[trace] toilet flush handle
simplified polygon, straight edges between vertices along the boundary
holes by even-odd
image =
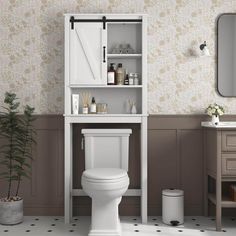
[[[81,150],[84,150],[84,138],[82,138],[81,141]]]

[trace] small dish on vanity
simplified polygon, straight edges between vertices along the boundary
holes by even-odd
[[[201,126],[203,127],[216,128],[236,128],[236,121],[226,121],[224,122],[220,122],[216,124],[214,124],[211,122],[201,122]]]

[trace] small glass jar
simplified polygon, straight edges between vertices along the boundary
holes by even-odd
[[[138,73],[134,73],[134,85],[139,85]]]
[[[129,85],[134,85],[134,74],[133,73],[129,73]]]
[[[82,113],[84,114],[88,114],[88,110],[89,110],[87,105],[84,105],[82,109]]]
[[[108,107],[106,103],[98,103],[97,106],[97,114],[107,114],[108,110]]]

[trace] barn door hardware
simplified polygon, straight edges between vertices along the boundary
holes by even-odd
[[[103,28],[105,31],[106,27],[106,23],[109,22],[125,22],[123,23],[128,22],[142,22],[142,19],[108,19],[104,16],[103,15],[102,19],[75,19],[74,16],[71,16],[70,20],[71,26],[72,31],[74,28],[74,23],[84,23],[82,22],[90,23],[99,22],[103,23]]]

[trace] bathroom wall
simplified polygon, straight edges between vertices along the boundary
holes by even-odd
[[[215,45],[216,37],[216,20],[218,15],[225,12],[236,12],[236,1],[228,0],[118,0],[1,0],[0,23],[0,82],[1,86],[0,101],[2,101],[4,91],[10,90],[16,92],[23,101],[36,107],[37,114],[63,114],[63,108],[63,18],[63,14],[68,12],[85,13],[111,12],[118,13],[147,13],[149,17],[148,22],[148,94],[149,112],[153,114],[202,114],[209,103],[218,102],[227,107],[227,113],[236,114],[236,100],[232,98],[221,98],[216,91],[215,69],[216,65]],[[205,58],[198,57],[199,46],[205,39],[209,45],[211,57]]]

